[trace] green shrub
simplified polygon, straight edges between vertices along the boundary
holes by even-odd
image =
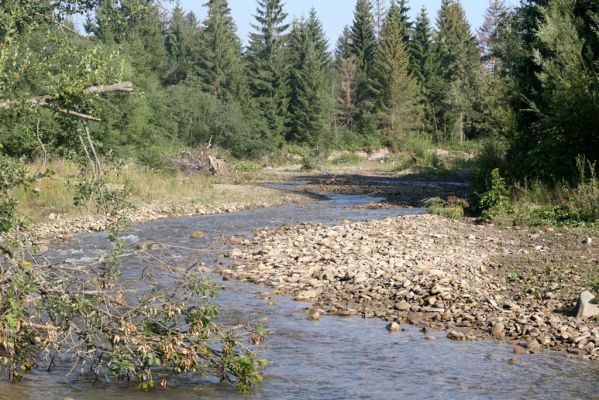
[[[238,160],[233,162],[232,169],[237,172],[257,172],[261,170],[262,166],[258,162],[243,160]]]
[[[423,204],[431,214],[436,215],[455,220],[463,218],[466,210],[469,206],[469,203],[465,200],[452,196],[445,200],[439,197],[435,197],[424,200]]]
[[[510,202],[508,195],[508,191],[505,180],[501,175],[500,170],[496,168],[491,171],[491,188],[480,197],[479,206],[479,210],[482,211],[481,216],[482,220],[491,220],[496,216],[504,213]]]

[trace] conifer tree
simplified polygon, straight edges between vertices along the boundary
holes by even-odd
[[[335,57],[337,61],[340,58],[345,58],[345,59],[349,58],[352,53],[352,46],[351,29],[349,26],[345,26],[337,42],[335,50]]]
[[[202,55],[198,70],[204,90],[220,99],[239,99],[243,91],[243,67],[241,55],[242,51],[241,42],[237,35],[235,26],[227,0],[209,0],[204,6],[208,8],[207,17],[203,23],[202,36]]]
[[[354,57],[357,64],[357,81],[356,116],[357,127],[363,132],[371,132],[376,129],[375,106],[375,78],[373,72],[373,67],[375,56],[376,47],[375,24],[372,12],[372,5],[370,0],[358,0],[356,5],[353,24],[351,30],[351,49],[350,54]]]
[[[330,74],[330,56],[327,49],[328,45],[322,26],[313,9],[308,19],[294,22],[289,41],[290,67],[289,92],[290,96],[289,103],[289,137],[296,142],[308,144],[315,147],[322,138],[321,134],[325,131],[329,107],[326,100],[330,97],[328,78]]]
[[[199,49],[197,47],[199,42],[197,20],[195,16],[192,12],[185,14],[179,1],[178,1],[166,25],[164,44],[166,52],[166,63],[163,81],[167,84],[176,84],[186,79],[199,53]]]
[[[485,19],[482,26],[478,31],[479,42],[482,50],[482,58],[486,66],[490,70],[494,70],[498,59],[493,55],[498,30],[501,22],[507,15],[508,9],[504,0],[489,0],[489,5],[485,13]]]
[[[255,18],[257,23],[252,25],[255,31],[250,34],[250,43],[246,54],[249,64],[250,86],[251,93],[257,103],[262,118],[265,124],[262,135],[270,140],[273,147],[281,144],[284,138],[286,120],[287,100],[286,72],[284,48],[286,38],[285,34],[289,27],[285,22],[287,15],[283,10],[282,0],[258,0],[258,6]]]
[[[382,127],[387,131],[391,139],[405,138],[410,134],[421,128],[422,112],[417,81],[409,74],[409,58],[407,46],[402,35],[405,28],[402,18],[402,10],[397,2],[393,2],[389,10],[382,28],[381,36],[376,56],[375,71],[378,83],[378,91],[379,113]]]
[[[438,133],[437,112],[437,106],[440,102],[440,95],[443,90],[443,82],[440,74],[438,62],[433,40],[433,34],[431,24],[425,7],[423,7],[417,18],[413,33],[413,37],[410,43],[410,71],[419,83],[424,104],[426,130],[435,132],[436,137]]]
[[[408,4],[408,0],[392,0],[392,4],[393,2],[399,9],[401,31],[400,35],[407,46],[411,39],[413,24],[410,20],[409,15],[410,8]]]
[[[469,129],[468,121],[472,116],[472,107],[471,100],[475,87],[476,78],[481,66],[480,61],[480,56],[476,40],[472,33],[463,8],[459,0],[443,0],[437,19],[436,48],[441,74],[444,84],[444,98],[438,107],[441,113],[439,122],[442,135],[444,139],[455,138],[464,140]]]
[[[164,45],[162,25],[157,7],[154,1],[142,0],[123,0],[118,2],[106,1],[100,1],[94,13],[94,19],[86,22],[85,27],[86,31],[92,34],[104,43],[124,45],[125,51],[129,57],[132,64],[140,74],[157,74],[163,69],[166,55]]]
[[[357,101],[357,65],[356,58],[352,53],[352,45],[351,30],[349,26],[346,26],[337,42],[335,53],[335,60],[337,76],[336,77],[336,89],[335,93],[336,99],[336,121],[344,128],[352,130],[355,116],[355,109]]]
[[[381,33],[387,11],[387,6],[388,0],[374,0],[374,7],[375,27],[375,31],[377,40],[380,39]]]

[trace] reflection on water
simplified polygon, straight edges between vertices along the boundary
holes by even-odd
[[[0,399],[129,399],[316,399],[403,399],[407,398],[446,399],[596,399],[599,394],[599,366],[567,358],[560,354],[552,353],[522,357],[514,364],[507,362],[514,356],[512,346],[488,342],[465,343],[448,341],[442,332],[436,333],[437,341],[426,341],[418,329],[407,327],[405,332],[388,334],[383,321],[374,319],[326,317],[316,322],[307,321],[302,314],[307,304],[294,302],[286,297],[275,297],[276,306],[267,306],[266,301],[257,298],[256,293],[267,289],[254,285],[216,280],[224,287],[218,299],[222,319],[229,323],[267,318],[266,325],[274,332],[267,342],[263,356],[272,362],[266,370],[264,383],[249,396],[237,395],[231,386],[209,381],[200,382],[178,378],[167,391],[140,392],[130,385],[109,385],[75,377],[66,378],[64,372],[46,373],[36,372],[17,385],[0,383]],[[182,218],[158,221],[137,226],[123,236],[132,248],[140,241],[154,241],[180,247],[177,262],[190,264],[201,259],[209,265],[223,249],[222,238],[233,235],[248,235],[255,229],[309,221],[331,224],[337,223],[342,219],[369,219],[422,212],[422,210],[347,210],[348,205],[364,204],[377,200],[369,197],[334,195],[328,201],[299,205],[291,205],[235,214]],[[79,236],[64,249],[52,252],[49,257],[55,260],[77,260],[104,254],[107,245],[103,234],[86,234]],[[126,268],[134,270],[141,261],[134,257],[126,261]],[[207,236],[201,241],[190,238],[190,232],[203,231]]]

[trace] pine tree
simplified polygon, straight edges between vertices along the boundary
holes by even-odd
[[[483,60],[486,66],[489,70],[493,71],[496,67],[497,59],[494,55],[494,49],[498,30],[502,19],[506,17],[508,10],[504,0],[489,0],[489,6],[486,11],[484,23],[478,31],[479,42],[481,47]]]
[[[308,144],[313,147],[319,143],[325,130],[328,113],[327,99],[330,93],[328,79],[330,75],[330,56],[327,49],[328,45],[322,26],[313,9],[308,20],[295,21],[289,39],[289,59],[291,68],[289,83],[290,94],[289,107],[289,138],[295,142]]]
[[[372,7],[370,0],[358,0],[355,10],[353,25],[351,29],[351,49],[350,54],[354,57],[357,64],[357,83],[356,116],[358,129],[363,132],[368,133],[376,130],[375,105],[375,78],[373,73],[373,69],[376,47],[375,24],[373,16],[371,11]]]
[[[286,70],[284,48],[286,38],[285,33],[289,27],[285,22],[287,15],[283,10],[282,0],[258,0],[258,6],[255,18],[257,23],[251,26],[256,30],[250,34],[250,44],[246,54],[249,64],[250,86],[251,93],[256,101],[265,124],[262,134],[264,138],[269,138],[273,147],[281,144],[284,138],[287,104]]]
[[[235,26],[227,0],[209,0],[204,6],[208,8],[207,17],[203,23],[202,36],[202,55],[198,70],[204,90],[220,99],[239,99],[243,92],[243,67],[241,55],[242,51],[241,42],[237,35]]]
[[[409,58],[407,46],[401,34],[405,28],[400,6],[394,1],[389,9],[382,30],[376,57],[375,70],[378,83],[378,94],[381,124],[389,134],[391,139],[405,138],[410,134],[421,128],[422,112],[417,81],[409,74]]]
[[[463,8],[459,0],[443,0],[437,19],[436,47],[441,73],[444,83],[444,99],[438,107],[440,114],[440,129],[445,139],[458,137],[460,140],[464,140],[469,129],[468,118],[472,110],[471,98],[475,90],[476,77],[481,66],[480,61],[480,56],[476,40],[472,33]]]

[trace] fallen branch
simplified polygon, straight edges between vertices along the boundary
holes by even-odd
[[[45,95],[43,96],[37,96],[29,98],[23,101],[21,100],[8,100],[0,103],[0,110],[8,109],[19,104],[25,103],[31,106],[38,107],[44,107],[63,114],[82,119],[95,122],[101,122],[101,119],[96,117],[84,114],[76,111],[53,106],[51,103],[58,100],[60,96],[54,95]],[[94,86],[84,89],[84,93],[89,94],[98,94],[120,92],[125,92],[129,93],[134,91],[134,83],[126,81],[110,85],[98,86]]]

